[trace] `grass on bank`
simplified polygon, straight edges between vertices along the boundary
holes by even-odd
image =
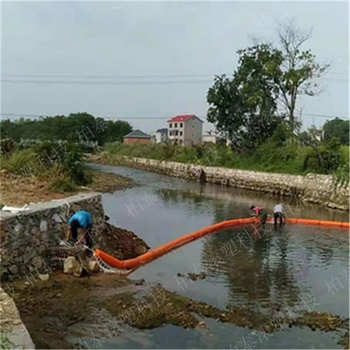
[[[122,190],[134,186],[134,182],[129,178],[110,173],[106,173],[95,171],[87,166],[85,156],[81,149],[76,146],[67,143],[63,144],[59,144],[54,142],[46,142],[27,149],[22,149],[18,147],[14,147],[6,152],[2,149],[1,159],[0,157],[1,164],[0,201],[8,204],[19,205],[23,202],[24,203],[50,200],[53,198],[60,198],[65,195],[71,195],[79,191],[90,190],[100,192],[108,192],[112,193],[117,190]],[[21,192],[21,196],[17,195]]]
[[[72,192],[81,186],[85,186],[91,183],[91,175],[87,172],[87,168],[84,163],[85,159],[83,153],[75,145],[67,144],[63,146],[52,142],[45,142],[37,146],[27,149],[15,149],[8,153],[2,153],[0,158],[1,164],[1,169],[11,174],[20,175],[30,177],[37,177],[49,181],[50,187],[54,190],[61,192]]]
[[[189,146],[185,147],[166,144],[159,144],[143,145],[137,144],[131,145],[127,145],[117,142],[105,144],[104,153],[111,163],[117,156],[137,157],[193,164],[200,164],[206,166],[213,166],[246,170],[280,173],[286,173],[296,175],[304,175],[308,173],[331,174],[341,171],[348,179],[349,165],[349,146],[336,147],[333,149],[327,146],[321,146],[317,155],[312,147],[304,146],[297,146],[293,145],[282,147],[272,147],[267,143],[258,148],[254,154],[247,154],[243,155],[224,145],[206,144],[195,146]],[[322,158],[322,167],[319,163],[319,157]]]

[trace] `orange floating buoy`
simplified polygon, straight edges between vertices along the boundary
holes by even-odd
[[[165,254],[190,242],[198,239],[206,235],[228,228],[242,225],[253,224],[257,222],[256,218],[244,218],[240,219],[228,220],[205,228],[178,238],[144,254],[136,258],[125,260],[120,260],[98,249],[95,250],[95,254],[106,263],[112,267],[119,269],[134,269],[156,259]],[[289,224],[297,224],[314,225],[327,227],[350,228],[350,223],[348,222],[322,221],[318,220],[304,219],[288,218],[284,220]],[[268,219],[268,222],[272,222],[272,219]]]

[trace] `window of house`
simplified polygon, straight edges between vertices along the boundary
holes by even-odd
[[[180,123],[180,127],[182,128],[183,127],[183,123]]]
[[[180,146],[182,144],[182,140],[180,138],[179,142]]]
[[[182,130],[181,132],[180,130],[180,136],[184,135],[183,134]]]
[[[193,138],[195,136],[193,132],[192,135]]]
[[[170,128],[172,128],[172,124],[170,122],[169,127]]]
[[[193,124],[192,127],[193,128],[196,126]]]
[[[177,123],[175,123],[174,127],[177,128]]]

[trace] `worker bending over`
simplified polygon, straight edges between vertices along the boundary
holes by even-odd
[[[268,216],[264,208],[260,207],[251,206],[250,209],[255,213],[255,217],[258,218],[260,218],[260,223],[262,227],[264,227]]]
[[[283,210],[284,212],[283,205],[281,203],[274,206],[274,224],[276,227],[277,223],[278,219],[279,219],[280,226],[282,226],[284,221],[284,217]]]
[[[68,223],[68,227],[66,237],[66,241],[68,242],[72,236],[73,240],[73,244],[81,244],[85,239],[85,244],[90,248],[92,248],[92,218],[91,214],[85,211],[78,211],[69,219]],[[82,228],[84,232],[81,238],[78,241],[78,228]]]

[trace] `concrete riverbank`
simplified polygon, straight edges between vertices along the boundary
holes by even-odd
[[[155,172],[171,176],[179,177],[246,189],[268,193],[276,195],[294,197],[298,200],[317,204],[327,207],[342,210],[349,210],[349,187],[347,183],[337,183],[332,175],[308,174],[305,176],[251,171],[196,165],[174,162],[132,157],[125,157],[121,156],[113,159],[113,164],[115,164],[137,168]],[[92,160],[102,161],[104,164],[108,163],[102,156]]]

